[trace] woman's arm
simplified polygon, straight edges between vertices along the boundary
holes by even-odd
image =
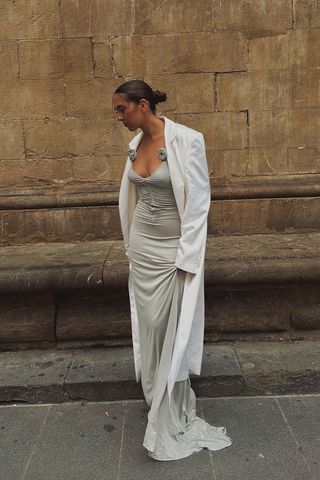
[[[204,139],[203,135],[200,133],[190,144],[187,152],[186,165],[187,197],[184,211],[181,222],[181,236],[178,247],[175,265],[181,269],[194,274],[198,272],[202,258],[202,247],[207,235],[207,218],[211,200],[211,191],[206,156]]]

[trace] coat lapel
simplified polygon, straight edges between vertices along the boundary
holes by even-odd
[[[176,136],[178,132],[177,125],[175,122],[164,116],[163,117],[165,124],[164,134],[165,138],[165,143],[168,155],[167,159],[170,175],[171,182],[180,218],[182,218],[184,207],[185,202],[184,181],[184,167],[181,160],[176,142]]]

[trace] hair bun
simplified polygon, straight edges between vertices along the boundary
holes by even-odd
[[[153,90],[153,96],[154,104],[155,104],[166,101],[167,98],[166,93],[162,92],[158,90]]]

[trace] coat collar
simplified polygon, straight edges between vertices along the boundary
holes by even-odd
[[[164,131],[165,143],[167,145],[172,142],[173,139],[176,135],[176,127],[175,129],[176,122],[170,119],[165,116],[158,117],[164,119],[165,125]],[[143,130],[133,137],[133,138],[129,143],[128,145],[130,149],[136,149],[139,144],[141,139],[142,139],[143,134]]]

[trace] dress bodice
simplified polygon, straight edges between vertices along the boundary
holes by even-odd
[[[171,182],[168,164],[167,161],[163,161],[157,169],[152,174],[147,177],[143,177],[136,173],[132,167],[132,165],[128,172],[128,177],[130,181],[137,185],[140,203],[141,202],[147,206],[155,208],[176,207],[176,202]]]

